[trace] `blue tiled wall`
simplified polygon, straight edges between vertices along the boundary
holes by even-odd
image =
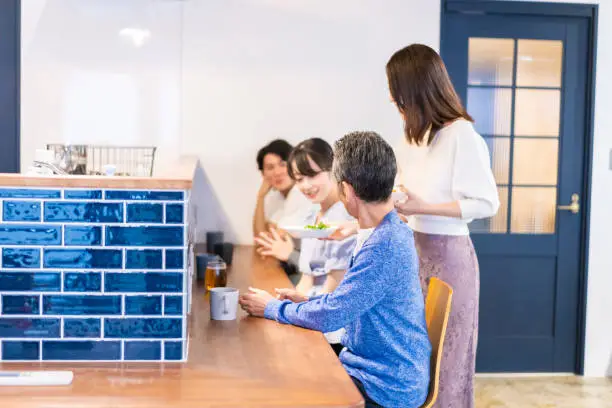
[[[157,361],[185,359],[187,294],[185,203],[189,193],[182,191],[141,191],[129,190],[0,188],[0,361],[66,360],[83,361]]]

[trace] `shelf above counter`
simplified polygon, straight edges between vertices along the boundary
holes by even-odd
[[[175,164],[155,172],[152,177],[105,176],[65,175],[44,176],[15,173],[0,173],[0,187],[50,187],[120,189],[169,190],[187,190],[191,188],[197,163],[197,158],[193,156],[180,157]]]

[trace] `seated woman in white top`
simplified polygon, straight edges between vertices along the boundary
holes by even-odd
[[[288,176],[287,161],[293,148],[287,141],[279,139],[271,142],[258,151],[257,158],[257,164],[263,178],[257,197],[257,202],[253,219],[253,226],[254,236],[258,237],[262,234],[268,234],[271,228],[275,229],[280,225],[303,220],[312,210],[312,204],[299,190],[295,185],[295,181]],[[299,242],[294,242],[290,237],[286,236],[283,251],[279,253],[279,261],[290,276],[297,268],[299,253]]]
[[[289,174],[303,194],[314,203],[320,205],[320,210],[314,211],[300,223],[306,225],[322,222],[328,224],[339,224],[355,220],[348,213],[339,198],[338,184],[333,178],[331,174],[333,159],[333,151],[331,146],[322,139],[314,138],[300,143],[292,152],[289,159]],[[350,261],[356,242],[355,235],[339,241],[313,239],[301,239],[301,249],[299,259],[299,271],[303,274],[296,288],[299,293],[306,296],[314,296],[333,292],[340,282],[349,266]],[[262,253],[278,256],[278,248],[282,246],[282,239],[272,236],[261,239]],[[338,355],[342,348],[340,342],[343,330],[324,334]]]

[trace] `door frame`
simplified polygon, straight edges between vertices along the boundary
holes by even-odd
[[[544,2],[523,2],[496,0],[441,0],[440,49],[441,55],[444,59],[444,50],[445,28],[448,17],[455,14],[526,15],[548,17],[556,16],[573,17],[582,17],[588,20],[589,28],[588,45],[587,92],[584,133],[586,137],[583,178],[583,190],[581,194],[584,211],[580,214],[582,226],[580,252],[578,330],[575,372],[584,375],[587,294],[588,280],[588,266],[592,173],[594,129],[595,99],[595,72],[597,48],[598,18],[599,4],[575,4]]]
[[[0,120],[0,135],[3,145],[3,157],[8,159],[3,165],[6,172],[20,173],[20,156],[21,150],[20,131],[21,111],[20,107],[21,101],[21,0],[1,0],[0,9],[0,25],[1,29],[0,42],[0,48],[3,60],[3,67],[0,77],[1,81],[14,84],[11,90],[1,96],[1,103],[6,109]]]

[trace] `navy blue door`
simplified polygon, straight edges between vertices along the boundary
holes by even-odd
[[[582,227],[583,221],[584,157],[587,140],[586,123],[589,20],[583,18],[489,15],[449,13],[445,16],[441,52],[454,83],[474,120],[476,128],[489,145],[502,206],[494,218],[473,223],[471,229],[481,268],[481,286],[480,323],[477,363],[478,372],[574,372],[576,368],[579,325]]]

